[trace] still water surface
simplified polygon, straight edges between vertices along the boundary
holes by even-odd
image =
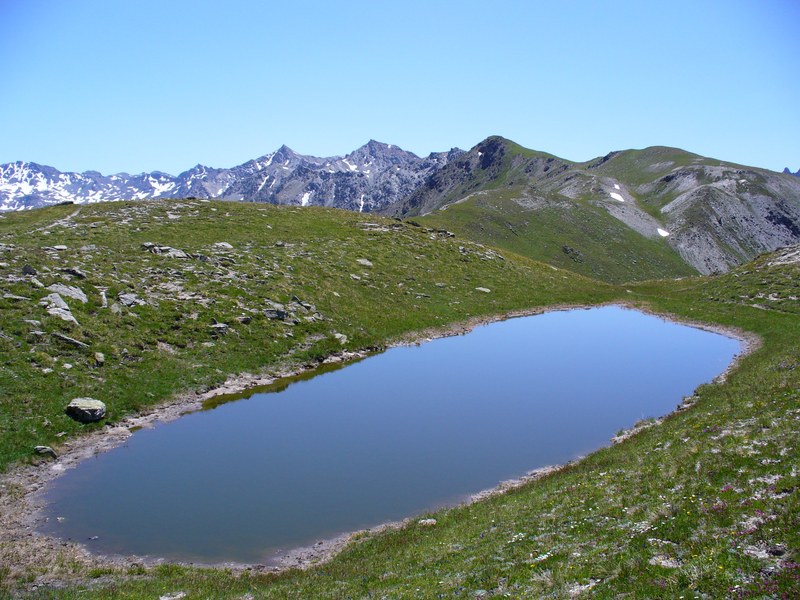
[[[566,462],[607,444],[612,435],[642,418],[667,414],[698,386],[724,371],[741,347],[736,340],[619,307],[613,306],[546,313],[482,326],[467,335],[435,340],[416,347],[401,347],[288,386],[280,392],[260,393],[133,434],[124,446],[84,461],[49,487],[46,532],[80,541],[99,552],[147,555],[206,563],[227,561],[268,562],[283,550],[446,505],[537,467]]]

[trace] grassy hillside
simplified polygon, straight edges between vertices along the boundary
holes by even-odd
[[[721,161],[716,161],[676,148],[661,146],[654,146],[639,150],[628,150],[612,153],[600,159],[595,159],[581,165],[589,170],[594,170],[604,175],[620,179],[631,185],[640,185],[651,182],[668,174],[677,167],[687,167],[695,165],[719,165]]]
[[[629,281],[695,275],[696,271],[684,262],[665,240],[644,237],[613,217],[604,209],[584,200],[574,200],[562,197],[551,200],[539,200],[518,189],[490,191],[474,195],[465,201],[449,205],[444,209],[416,219],[423,225],[451,230],[461,236],[473,239],[597,279],[617,283]]]
[[[585,279],[522,259],[508,259],[471,243],[432,233],[413,226],[343,211],[229,203],[163,201],[58,207],[2,216],[0,224],[0,351],[4,359],[0,376],[3,393],[0,397],[0,470],[12,461],[31,457],[33,445],[57,445],[62,436],[86,429],[64,415],[64,407],[73,397],[90,396],[108,403],[110,423],[130,412],[164,401],[179,390],[202,390],[222,383],[229,374],[260,371],[286,362],[313,363],[336,350],[378,347],[405,333],[534,305],[608,298],[608,292]],[[43,303],[54,283],[78,289],[86,296],[86,303],[62,294],[76,322],[49,314]],[[272,303],[279,303],[291,316],[277,320]],[[348,337],[344,347],[334,335],[338,333]]]
[[[77,562],[45,563],[20,573],[14,566],[14,542],[0,541],[0,584],[36,598],[237,598],[456,597],[733,598],[796,597],[800,594],[800,462],[797,451],[800,423],[800,324],[797,249],[757,261],[723,277],[645,283],[614,288],[508,254],[502,261],[494,251],[411,225],[332,211],[186,202],[87,207],[64,222],[73,206],[0,219],[4,293],[33,300],[2,299],[3,388],[5,462],[30,454],[30,444],[54,439],[55,430],[78,431],[59,414],[66,399],[76,392],[108,399],[113,418],[184,388],[219,383],[227,373],[277,364],[294,351],[294,360],[311,362],[340,346],[332,332],[347,334],[349,348],[378,345],[409,331],[517,308],[565,302],[597,302],[614,298],[688,319],[757,332],[764,344],[721,384],[703,385],[682,409],[659,423],[644,422],[639,433],[584,460],[513,491],[476,504],[437,511],[435,526],[412,524],[400,530],[367,535],[329,563],[307,570],[272,574],[181,566],[88,568]],[[36,301],[47,293],[18,272],[27,262],[46,286],[76,267],[87,276],[69,280],[92,296],[87,303],[69,302],[80,327],[44,314]],[[288,305],[292,294],[315,306],[325,319],[286,325],[264,317],[265,297]],[[117,315],[101,305],[95,286],[106,287],[110,305],[126,290],[159,303],[127,308]],[[208,257],[178,259],[145,251],[143,242],[152,242]],[[91,344],[91,350],[66,349],[52,334],[60,331]],[[155,296],[163,284],[177,281],[197,298],[182,300],[174,289]],[[31,585],[44,575],[72,581],[66,589]],[[33,335],[24,319],[40,319],[45,336]],[[230,325],[226,335],[208,333],[215,320]],[[103,366],[94,365],[93,352],[99,347],[107,356]],[[67,250],[43,250],[61,243]],[[227,241],[232,250],[212,246]]]

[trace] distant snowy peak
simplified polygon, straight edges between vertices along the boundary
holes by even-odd
[[[307,205],[314,204],[369,211],[386,206],[412,190],[433,170],[442,166],[463,151],[457,149],[421,158],[396,146],[371,140],[366,144],[343,157],[323,158],[301,155],[284,145],[274,152],[246,162],[230,169],[221,169],[198,165],[176,176],[161,172],[134,174],[123,173],[107,176],[95,171],[81,173],[61,172],[52,167],[23,162],[0,165],[0,211],[21,210],[66,202],[85,203],[152,198],[219,198],[287,204]]]

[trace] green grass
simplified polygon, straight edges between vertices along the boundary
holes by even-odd
[[[686,167],[694,165],[719,165],[720,161],[716,161],[676,148],[656,146],[638,150],[626,150],[618,153],[602,164],[593,168],[597,173],[616,178],[630,185],[636,186],[652,182],[668,174],[677,167]],[[596,160],[581,166],[588,166],[597,162]]]
[[[520,189],[487,192],[415,220],[425,225],[450,230],[462,236],[600,280],[618,283],[629,281],[694,275],[696,271],[686,264],[664,239],[648,239],[630,228],[603,209],[588,202],[560,197],[548,198],[535,208],[526,207],[525,191]]]
[[[261,294],[280,297],[300,288],[326,317],[326,321],[301,326],[292,339],[278,338],[280,348],[250,360],[236,349],[284,330],[260,321],[257,335],[235,325],[241,342],[185,352],[197,363],[209,352],[206,384],[222,378],[226,370],[278,361],[303,338],[336,330],[351,336],[352,347],[377,344],[412,330],[512,308],[563,302],[594,302],[616,298],[692,320],[737,327],[760,334],[764,346],[746,358],[725,383],[700,386],[688,408],[622,442],[529,485],[479,503],[434,512],[438,524],[367,535],[329,563],[311,569],[275,575],[169,565],[120,571],[74,567],[76,580],[67,588],[26,588],[32,598],[151,598],[183,592],[186,598],[263,598],[474,597],[561,598],[576,594],[594,598],[797,597],[800,593],[800,535],[798,433],[800,426],[800,317],[797,308],[798,265],[769,266],[767,257],[723,277],[644,283],[615,289],[509,255],[502,261],[460,239],[448,240],[423,229],[399,224],[390,232],[370,233],[357,225],[368,218],[348,213],[211,204],[198,209],[209,226],[185,232],[179,224],[152,221],[167,205],[149,204],[148,229],[128,239],[115,211],[130,207],[86,207],[79,218],[106,220],[109,235],[119,229],[114,245],[101,238],[119,267],[113,277],[91,262],[100,282],[113,283],[123,269],[136,288],[138,244],[148,239],[198,252],[214,240],[255,246],[236,256],[238,268],[251,273],[274,260],[294,267],[243,296],[246,307]],[[127,335],[142,340],[139,363],[112,362],[101,369],[139,374],[139,391],[155,389],[149,402],[190,383],[177,373],[163,388],[147,354],[163,331],[159,323],[168,301],[105,325],[110,331],[101,335],[103,309],[89,306],[75,312],[94,342],[129,346]],[[41,387],[27,396],[28,413],[6,401],[1,411],[28,418],[31,429],[43,413],[54,419],[61,403],[47,404],[46,395],[60,389],[62,399],[93,380],[96,368],[80,366],[81,377],[58,388]],[[53,219],[60,209],[0,219],[0,240],[35,252],[44,242],[28,232]],[[36,373],[26,361],[32,347],[16,324],[23,313],[11,302],[3,305],[4,354],[19,373]],[[214,318],[228,322],[238,310],[232,288],[202,314],[203,324]],[[4,441],[6,465],[49,431],[42,433],[22,432],[14,444]],[[46,565],[26,576],[0,571],[10,591],[48,570]],[[367,278],[353,281],[348,274],[364,271],[348,262],[362,256],[374,262]],[[292,257],[273,258],[276,238],[295,243]],[[125,379],[103,372],[108,393]],[[234,227],[207,211],[230,212]],[[491,296],[472,294],[478,284],[493,289]],[[211,293],[208,280],[196,282],[199,290]],[[18,385],[7,397],[18,399],[24,386]],[[331,350],[324,342],[305,354]],[[198,328],[187,337],[201,339],[206,329]],[[113,418],[130,409],[112,405]],[[76,232],[58,231],[59,243]],[[3,384],[17,385],[3,370]],[[166,259],[145,254],[152,264]],[[181,352],[162,359],[180,361]],[[57,354],[50,346],[36,351]],[[184,306],[165,315],[186,312]]]

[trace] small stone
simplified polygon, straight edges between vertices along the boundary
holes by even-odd
[[[664,568],[673,569],[679,568],[681,564],[678,560],[664,555],[655,555],[648,561],[650,565],[659,566]]]
[[[157,350],[170,354],[176,354],[178,353],[177,349],[173,346],[167,343],[160,341],[156,343]]]
[[[226,250],[230,250],[234,248],[233,247],[230,243],[224,242],[218,242],[213,244],[213,247],[220,249]]]
[[[84,279],[88,276],[77,267],[69,267],[61,270],[64,272],[80,279]]]
[[[57,251],[64,251],[68,249],[69,248],[65,245],[56,245],[52,247],[52,248]]]
[[[347,343],[348,339],[349,338],[345,335],[337,332],[333,334],[333,336],[336,340],[338,340],[341,345],[345,345]]]
[[[369,267],[373,267],[373,263],[367,259],[363,258],[360,258],[356,260],[357,263],[363,266]]]
[[[147,303],[136,294],[132,292],[125,293],[121,292],[118,294],[118,298],[121,304],[130,307],[140,305],[144,305]]]
[[[73,399],[66,408],[65,413],[75,420],[84,423],[89,423],[98,421],[105,417],[107,412],[106,405],[101,401],[96,399],[85,397]]]
[[[96,352],[94,355],[95,362],[97,366],[102,366],[105,362],[105,357],[104,353],[100,352]]]
[[[282,241],[278,241],[274,243],[275,247],[285,247],[286,243]]]
[[[51,447],[47,446],[38,445],[34,447],[34,451],[36,454],[49,456],[54,459],[57,459],[57,454]]]
[[[482,287],[476,287],[475,290],[484,293],[489,293],[492,291],[488,288]]]
[[[89,347],[89,345],[85,343],[71,337],[65,335],[58,332],[52,332],[51,336],[73,346],[78,348],[85,349]]]
[[[355,274],[350,274],[350,278],[356,281],[362,280],[361,279],[361,277]]]
[[[434,526],[437,524],[437,520],[432,518],[428,518],[426,519],[422,519],[418,521],[418,525],[423,526]]]
[[[30,276],[34,276],[38,275],[38,271],[34,268],[28,264],[25,264],[22,269],[22,274]]]

